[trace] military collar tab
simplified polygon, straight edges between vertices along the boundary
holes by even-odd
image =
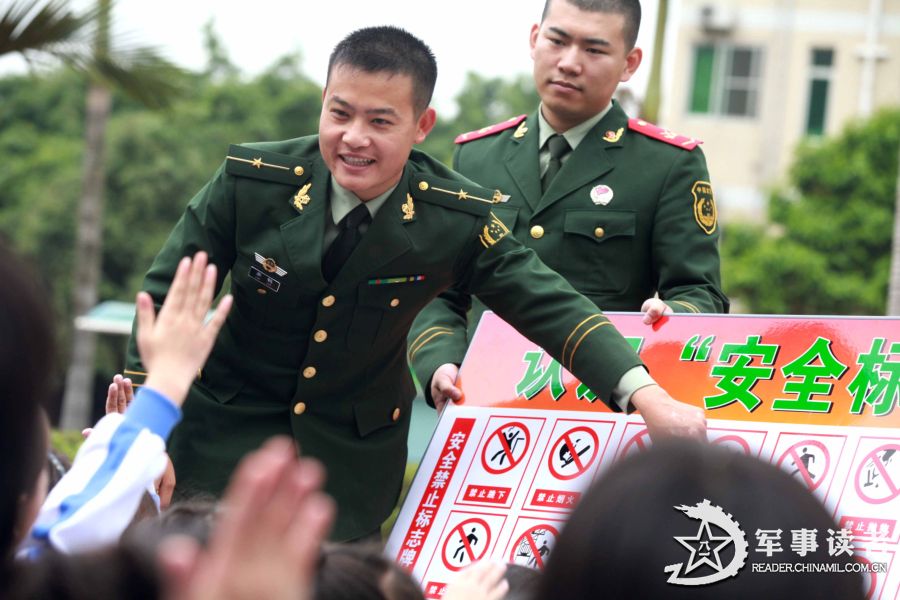
[[[470,183],[417,174],[411,178],[411,193],[415,199],[453,209],[483,216],[489,214],[493,205],[507,201],[509,197],[504,195],[498,190],[489,190]]]
[[[685,150],[692,150],[703,142],[695,138],[683,136],[675,133],[665,128],[661,127],[640,119],[631,118],[628,122],[628,128],[649,137]]]
[[[310,179],[312,171],[312,161],[288,155],[261,150],[251,146],[231,145],[226,158],[226,174],[257,179],[296,186],[303,186]]]
[[[517,139],[523,137],[528,130],[524,122],[528,114],[523,114],[497,124],[487,126],[477,130],[461,134],[455,138],[454,143],[461,144],[489,136],[494,134],[511,128],[515,126],[519,126],[513,134]]]

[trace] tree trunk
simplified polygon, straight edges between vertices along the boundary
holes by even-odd
[[[668,7],[668,0],[658,0],[658,5],[652,63],[646,92],[641,112],[641,118],[654,123],[658,122],[661,102],[661,66],[664,49],[666,24]]]
[[[79,316],[85,315],[97,303],[102,257],[102,235],[105,176],[105,131],[111,108],[111,92],[100,84],[92,84],[88,91],[87,104],[83,191],[79,206],[76,243],[73,294],[74,313]],[[79,429],[90,424],[96,341],[96,333],[76,330],[73,335],[71,360],[67,376],[61,426],[65,429]]]
[[[900,147],[898,147],[898,175],[895,192],[895,206],[891,264],[888,294],[887,315],[900,315]]]
[[[111,91],[98,81],[92,81],[87,92],[82,195],[79,203],[73,286],[73,306],[75,316],[85,315],[97,302],[102,259],[104,190],[105,186],[105,132],[111,109]],[[80,429],[90,424],[96,342],[96,333],[74,330],[72,338],[73,342],[62,410],[61,427],[65,429]],[[98,0],[98,25],[93,51],[99,58],[109,53],[111,0]]]

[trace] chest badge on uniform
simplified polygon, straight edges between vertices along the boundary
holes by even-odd
[[[268,273],[274,273],[279,276],[283,276],[287,274],[285,270],[278,266],[274,259],[265,257],[258,253],[254,253],[256,262],[260,264]]]
[[[600,184],[591,189],[590,194],[591,200],[595,205],[604,206],[608,205],[614,197],[614,192],[609,186]]]
[[[694,199],[693,206],[694,218],[702,230],[708,235],[710,235],[715,232],[717,225],[717,211],[714,199],[712,188],[710,183],[706,181],[696,181],[693,185],[691,191]]]
[[[414,203],[413,199],[411,195],[407,193],[407,198],[406,202],[402,204],[403,218],[404,221],[412,221],[415,216],[415,210]]]
[[[308,194],[308,190],[311,188],[311,183],[307,183],[299,189],[293,198],[293,205],[297,210],[302,212],[304,208],[311,200]]]
[[[603,137],[604,141],[611,143],[615,143],[620,140],[624,132],[624,128],[620,127],[617,131],[607,130]]]
[[[258,253],[254,253],[256,263],[262,267],[261,269],[255,265],[251,265],[248,273],[248,276],[261,285],[271,291],[277,293],[280,288],[281,282],[277,277],[282,277],[288,273],[278,265],[274,259],[265,257]],[[259,293],[265,293],[265,290],[259,289]]]

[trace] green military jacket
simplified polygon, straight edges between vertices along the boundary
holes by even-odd
[[[535,250],[540,258],[604,311],[637,311],[645,300],[658,293],[674,312],[709,313],[728,312],[728,301],[721,289],[716,210],[704,156],[695,142],[640,121],[631,120],[615,101],[612,108],[590,131],[564,163],[545,194],[541,193],[537,112],[458,137],[453,169],[479,184],[502,190],[510,199],[493,210],[523,244]],[[460,337],[467,323],[461,318],[472,300],[458,291],[445,295],[422,312],[412,329],[411,338],[434,326],[447,327]],[[433,365],[461,362],[465,348],[440,342],[429,352],[434,355],[428,364],[415,365],[420,380],[429,382]],[[485,307],[476,297],[468,323],[471,332]]]
[[[333,538],[350,539],[374,531],[389,514],[397,500],[405,468],[411,403],[415,393],[407,363],[407,335],[417,313],[441,293],[452,288],[478,294],[488,306],[549,352],[605,398],[624,372],[642,363],[594,305],[541,263],[535,254],[518,243],[492,211],[501,194],[474,185],[424,154],[413,150],[398,186],[380,209],[356,249],[331,283],[324,281],[320,267],[331,176],[318,151],[318,139],[314,136],[285,141],[231,147],[227,159],[207,185],[193,198],[146,275],[143,287],[161,304],[180,258],[204,249],[219,269],[219,287],[228,275],[235,304],[184,406],[182,423],[174,430],[169,447],[182,493],[221,491],[239,458],[275,433],[293,437],[304,454],[322,460],[328,472],[326,489],[337,501],[339,511]],[[411,355],[436,339],[457,335],[438,326],[425,332],[410,350]],[[132,335],[127,367],[140,384],[142,369]]]

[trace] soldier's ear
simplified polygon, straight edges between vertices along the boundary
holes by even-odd
[[[537,42],[540,29],[540,24],[533,24],[530,33],[529,37],[530,53],[532,59],[536,58],[535,57],[535,49]]]
[[[620,82],[626,82],[632,77],[640,65],[642,60],[642,49],[638,47],[635,47],[627,53],[626,57],[625,66],[620,77]]]
[[[436,122],[436,112],[432,107],[428,107],[422,112],[417,121],[417,127],[415,139],[416,144],[422,143],[433,128]]]

